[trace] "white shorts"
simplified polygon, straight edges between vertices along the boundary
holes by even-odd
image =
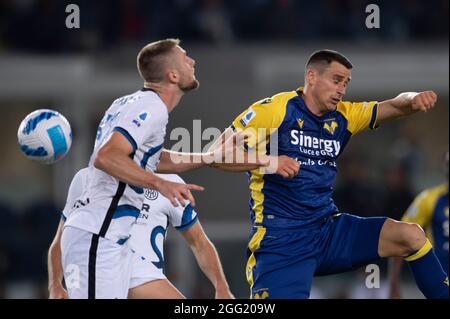
[[[141,256],[136,252],[133,253],[131,270],[130,289],[131,289],[151,281],[162,279],[166,279],[166,276],[164,274],[163,269],[157,268],[150,260],[145,258]]]
[[[131,272],[131,262],[134,255],[126,245],[120,245],[112,241],[86,231],[74,227],[66,226],[63,231],[61,241],[62,262],[65,281],[70,299],[127,299]]]

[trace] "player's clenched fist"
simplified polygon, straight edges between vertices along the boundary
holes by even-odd
[[[280,175],[285,178],[292,178],[298,174],[300,168],[300,164],[294,159],[284,155],[278,157],[278,165],[276,171],[276,173]]]
[[[433,108],[435,104],[437,101],[437,96],[435,92],[431,91],[425,91],[417,94],[413,97],[412,102],[412,109],[415,110],[419,111],[426,112],[432,108]]]
[[[168,181],[162,179],[156,183],[156,190],[160,192],[164,196],[169,199],[174,207],[178,207],[178,202],[185,208],[185,200],[190,202],[191,206],[195,207],[195,200],[190,190],[202,191],[205,189],[200,186],[193,184],[184,184],[176,183]]]

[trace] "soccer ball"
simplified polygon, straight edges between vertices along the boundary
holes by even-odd
[[[54,110],[46,109],[41,109],[33,112],[26,116],[19,126],[18,133],[18,141],[21,151],[31,160],[44,164],[50,164],[61,160],[68,152],[71,146],[72,140],[72,134],[70,124],[64,116]]]

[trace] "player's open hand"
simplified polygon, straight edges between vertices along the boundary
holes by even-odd
[[[419,111],[426,112],[432,108],[433,108],[435,104],[437,101],[437,96],[435,92],[431,91],[425,91],[417,94],[413,97],[412,102],[412,109],[416,111]]]
[[[61,286],[53,286],[49,291],[49,299],[69,299],[69,297],[67,291]]]
[[[200,186],[193,184],[184,184],[172,182],[161,179],[157,185],[156,190],[160,192],[164,196],[169,199],[174,207],[179,207],[178,203],[185,207],[186,205],[185,201],[190,201],[191,206],[195,207],[195,200],[190,190],[202,191],[205,189]]]
[[[300,164],[294,159],[284,155],[277,157],[278,162],[276,166],[276,169],[275,173],[280,175],[285,178],[292,178],[298,174],[300,168]]]

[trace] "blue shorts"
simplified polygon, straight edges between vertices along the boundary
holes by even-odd
[[[309,297],[313,277],[344,272],[363,266],[380,258],[378,254],[378,245],[381,229],[387,217],[376,217],[364,218],[348,214],[339,214],[328,218],[318,225],[295,229],[282,229],[266,228],[259,226],[252,229],[248,251],[247,274],[247,280],[251,287],[251,298],[258,299],[275,298],[298,299],[305,299]]]

